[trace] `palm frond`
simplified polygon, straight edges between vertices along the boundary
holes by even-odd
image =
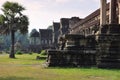
[[[3,13],[4,11],[4,16],[0,16],[0,23],[2,24],[1,31],[0,29],[1,33],[5,34],[3,33],[8,33],[12,30],[16,30],[14,31],[20,30],[21,33],[25,33],[28,32],[28,24],[29,26],[28,17],[27,16],[22,14],[22,11],[26,9],[25,8],[19,4],[15,2],[11,2],[7,1],[7,2],[3,4],[2,9]]]

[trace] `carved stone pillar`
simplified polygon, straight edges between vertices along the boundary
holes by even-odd
[[[118,9],[119,13],[118,18],[118,22],[120,25],[120,0],[118,0]]]
[[[111,0],[109,9],[110,13],[109,18],[109,24],[101,25],[100,30],[100,32],[102,33],[98,34],[98,38],[97,43],[98,41],[98,46],[97,50],[98,48],[98,53],[99,55],[97,59],[97,66],[100,68],[120,68],[120,23],[119,25],[117,21],[117,17],[118,15],[116,14],[117,12],[116,8],[117,4],[117,0]]]
[[[117,0],[111,0],[110,5],[110,11],[109,20],[109,24],[113,24],[117,23],[117,17],[116,10]]]
[[[106,0],[100,0],[101,2],[100,15],[100,25],[102,25],[106,24]]]

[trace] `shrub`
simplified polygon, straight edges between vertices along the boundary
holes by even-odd
[[[47,55],[46,50],[42,50],[40,54],[43,55]]]
[[[28,53],[31,55],[34,53],[30,52]]]
[[[4,52],[0,51],[0,55],[1,54]]]
[[[41,51],[39,51],[38,54],[41,54]]]
[[[20,51],[17,51],[16,54],[20,55],[24,54]]]

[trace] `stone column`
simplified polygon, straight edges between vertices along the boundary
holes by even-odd
[[[101,2],[100,15],[100,25],[102,25],[106,24],[106,4],[107,0],[100,0]]]
[[[99,55],[97,59],[97,66],[100,68],[120,68],[120,56],[119,58],[120,54],[120,24],[118,24],[117,19],[117,15],[118,17],[117,12],[117,8],[116,10],[117,6],[117,1],[119,0],[110,0],[110,4],[109,11],[110,15],[109,16],[109,24],[103,25],[101,27],[101,34],[98,35],[98,41],[97,39],[98,45],[98,49],[97,47],[98,51],[97,49]]]
[[[111,0],[110,3],[110,11],[109,20],[109,24],[113,24],[117,23],[117,19],[116,10],[117,0]]]
[[[120,24],[120,0],[118,0],[118,9],[119,13],[118,18],[118,24]]]

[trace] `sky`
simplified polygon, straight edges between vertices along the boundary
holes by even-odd
[[[49,26],[53,24],[53,22],[59,22],[60,20],[60,18],[67,18],[76,17],[74,16],[78,17],[83,18],[85,17],[100,7],[100,0],[0,0],[0,8],[2,8],[2,5],[7,1],[17,2],[22,5],[22,6],[26,8],[26,10],[22,13],[28,16],[29,20],[29,31],[30,33],[32,29],[37,29],[37,30],[41,29],[45,29]],[[2,13],[1,9],[0,11],[0,15]]]

